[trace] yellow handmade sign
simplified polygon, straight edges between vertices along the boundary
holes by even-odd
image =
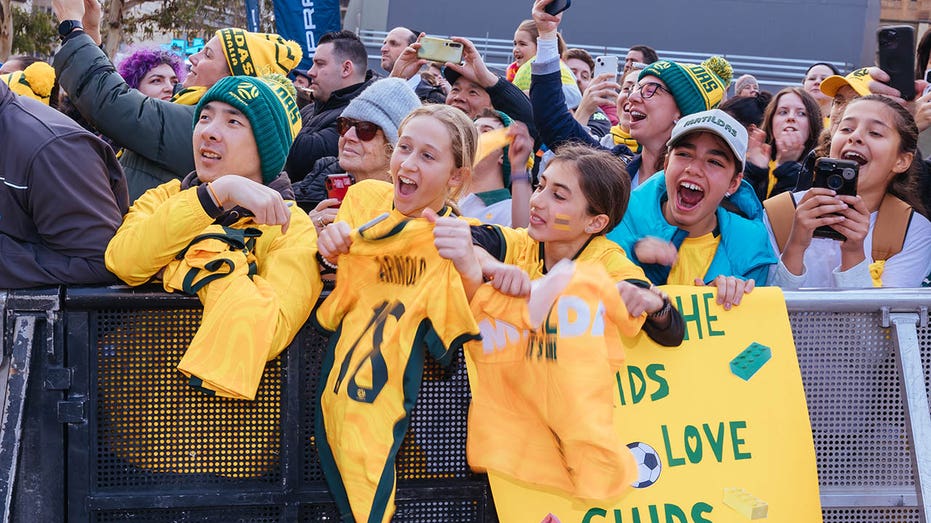
[[[778,288],[757,288],[737,307],[727,311],[716,305],[714,289],[697,287],[669,287],[668,291],[687,322],[687,339],[680,347],[667,348],[658,346],[642,334],[627,346],[627,366],[617,374],[615,429],[619,445],[628,445],[638,463],[638,478],[621,499],[596,503],[584,502],[488,472],[499,518],[503,523],[539,523],[551,512],[563,523],[721,523],[755,521],[784,522],[822,522],[812,434],[793,340],[783,297]]]

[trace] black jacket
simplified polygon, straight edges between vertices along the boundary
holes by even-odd
[[[130,87],[118,73],[108,57],[86,33],[76,32],[66,40],[55,56],[54,63],[57,77],[82,115],[102,133],[124,150],[120,158],[129,188],[130,201],[134,201],[147,190],[173,179],[180,179],[195,168],[192,144],[194,106],[168,102],[149,97]]]
[[[3,261],[0,265],[0,288],[9,289],[64,284],[86,284],[115,282],[116,278],[104,266],[104,252],[129,207],[126,180],[111,147],[63,114],[37,101],[14,95],[4,82],[0,82],[0,188],[0,251]]]
[[[314,102],[313,107],[313,115],[305,119],[302,127],[292,145],[286,162],[285,169],[293,184],[301,181],[311,170],[315,162],[320,158],[338,155],[338,136],[336,120],[349,103],[374,81],[373,73],[369,70],[366,81],[333,92],[326,102]]]
[[[797,189],[797,185],[801,182],[804,186],[803,174],[806,172],[803,162],[788,161],[779,165],[773,172],[776,182],[771,192],[767,194],[769,183],[769,166],[759,166],[747,161],[744,171],[744,178],[750,183],[758,197],[761,201],[784,192],[790,192]],[[810,188],[810,177],[807,182]]]
[[[340,166],[336,156],[330,156],[319,159],[315,162],[311,172],[303,179],[299,182],[292,184],[297,204],[308,213],[315,208],[319,202],[327,198],[327,192],[325,182],[328,175],[333,174],[339,174],[345,172]]]

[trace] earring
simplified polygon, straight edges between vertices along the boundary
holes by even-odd
[[[732,195],[731,192],[726,192],[725,195],[725,197],[729,197],[728,198]]]

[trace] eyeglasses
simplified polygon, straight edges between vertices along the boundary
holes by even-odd
[[[344,117],[339,117],[337,120],[337,129],[340,136],[344,136],[351,128],[355,127],[357,137],[362,141],[369,141],[374,139],[380,127],[374,123],[362,121]]]
[[[655,82],[645,82],[645,83],[636,85],[630,93],[640,92],[643,99],[648,99],[654,96],[654,95],[658,90],[671,95],[671,91],[660,84]]]

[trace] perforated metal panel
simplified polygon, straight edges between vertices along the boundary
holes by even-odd
[[[466,461],[465,448],[468,406],[471,398],[463,354],[460,350],[455,361],[452,374],[448,374],[432,358],[427,358],[420,394],[413,410],[407,435],[398,453],[397,464],[399,481],[407,480],[464,478],[471,475]]]
[[[481,514],[479,503],[475,500],[454,500],[411,501],[398,503],[396,512],[393,522],[398,523],[442,523],[466,521],[477,521]]]
[[[931,402],[931,328],[927,327],[921,328],[920,326],[917,330],[917,334],[921,350],[921,357],[924,370],[925,380],[925,384],[928,394],[929,402]]]
[[[863,507],[861,508],[839,509],[827,509],[823,511],[824,523],[921,523],[919,510],[916,508],[872,507]]]
[[[808,405],[815,445],[821,487],[913,487],[915,483],[910,459],[905,414],[890,329],[881,328],[879,314],[837,313],[795,313],[791,319]]]
[[[232,479],[248,479],[252,482],[273,483],[280,481],[279,465],[282,365],[279,359],[268,364],[255,402],[208,396],[190,387],[185,376],[176,369],[200,322],[200,309],[147,311],[105,310],[97,314],[96,403],[96,435],[95,486],[100,489],[121,489],[144,486],[177,487],[189,488],[193,485],[227,483]]]
[[[300,395],[300,442],[306,442],[304,450],[300,452],[302,479],[304,483],[322,482],[324,478],[313,442],[314,438],[314,419],[316,411],[316,399],[319,374],[326,348],[327,339],[316,334],[310,326],[305,326],[301,332],[302,340],[300,347],[302,351],[301,366]]]
[[[135,523],[160,523],[171,522],[178,523],[187,522],[210,523],[276,523],[280,521],[280,513],[275,507],[230,507],[224,511],[203,509],[165,510],[150,509],[135,511],[113,511],[99,512],[94,515],[93,521],[97,523],[124,523],[128,521]]]
[[[478,521],[484,521],[482,511],[484,510],[480,499],[464,499],[459,497],[451,499],[442,499],[410,501],[398,501],[396,513],[392,521],[396,523],[444,523]],[[316,523],[324,521],[338,521],[338,513],[334,505],[301,505],[299,523]]]

